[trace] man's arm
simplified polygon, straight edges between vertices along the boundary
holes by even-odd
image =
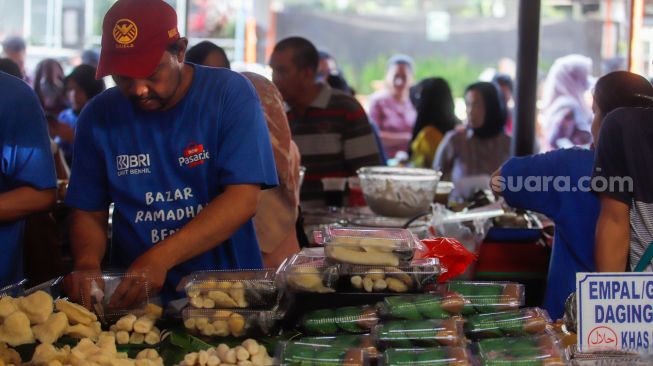
[[[50,189],[40,190],[27,186],[8,191],[0,194],[0,222],[14,221],[22,218],[30,214],[47,210],[53,206],[55,202],[55,189]]]
[[[260,187],[256,185],[233,185],[226,187],[225,191],[209,203],[199,214],[176,233],[153,247],[135,261],[127,272],[145,276],[156,291],[161,289],[165,281],[167,273],[173,267],[210,250],[231,237],[235,231],[255,215]],[[142,289],[129,281],[123,281],[115,292],[110,305],[120,308],[139,301]]]
[[[600,194],[601,209],[596,228],[596,239],[595,254],[596,268],[598,272],[622,272],[626,270],[627,260],[629,252],[630,236],[629,207],[628,205],[605,194]]]

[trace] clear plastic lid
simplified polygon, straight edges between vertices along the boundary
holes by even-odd
[[[277,347],[276,357],[277,363],[274,365],[285,366],[305,366],[309,365],[330,366],[365,366],[369,365],[369,356],[364,349],[352,347],[336,347],[324,345],[311,345],[294,342],[282,342]]]
[[[457,346],[462,345],[465,340],[462,323],[459,319],[451,318],[443,320],[414,320],[392,321],[385,322],[375,327],[374,334],[378,343],[383,348],[413,348],[447,346]]]
[[[279,271],[286,288],[292,291],[322,293],[330,293],[335,292],[336,282],[337,284],[339,270],[337,265],[331,265],[327,263],[323,255],[311,255],[301,252],[294,255],[288,259],[280,266]]]
[[[384,352],[378,366],[423,366],[438,365],[447,366],[451,365],[462,366],[472,365],[467,351],[464,347],[437,347],[435,348],[397,349],[389,349]]]
[[[433,292],[442,294],[449,293],[454,293],[460,295],[464,300],[464,307],[462,311],[462,315],[469,315],[483,313],[491,313],[518,309],[524,305],[525,297],[525,290],[522,284],[507,282],[477,282],[453,281],[448,283],[438,285]]]
[[[547,334],[534,337],[523,337],[505,338],[487,339],[481,340],[476,343],[472,347],[479,360],[482,365],[507,365],[524,364],[528,362],[535,363],[539,361],[540,364],[555,366],[561,366],[565,365],[565,360],[564,355],[559,346],[557,339]]]
[[[369,306],[362,306],[360,307],[350,306],[331,309],[324,309],[316,310],[306,313],[301,320],[301,326],[307,334],[316,335],[357,334],[368,333],[378,324],[379,318],[375,307]]]
[[[401,229],[355,228],[348,228],[328,227],[322,230],[314,232],[315,243],[325,245],[325,254],[329,259],[339,263],[343,263],[363,265],[373,265],[396,266],[408,262],[413,258],[416,247],[416,240],[409,230]]]
[[[352,334],[344,334],[346,335],[328,336],[315,336],[303,337],[295,341],[295,343],[318,346],[347,347],[353,347],[365,349],[371,359],[375,359],[378,357],[379,353],[376,346],[374,338],[371,334],[360,334],[356,335]]]
[[[99,317],[111,321],[115,320],[122,316],[132,313],[138,312],[154,301],[151,289],[151,284],[145,274],[109,272],[102,273],[88,272],[74,272],[73,275],[78,276],[82,283],[89,283],[91,286],[80,286],[80,293],[83,306],[94,310]]]
[[[351,265],[341,265],[339,271],[341,278],[339,289],[348,292],[354,292],[377,293],[383,292],[390,293],[409,293],[422,292],[428,287],[436,285],[440,270],[439,260],[434,258],[420,259],[413,260],[410,264],[395,266],[373,266]]]
[[[9,296],[13,297],[17,297],[23,295],[25,290],[25,284],[27,283],[27,279],[24,279],[14,284],[10,284],[1,288],[0,289],[0,297]]]
[[[494,313],[473,315],[467,318],[465,324],[465,332],[469,338],[474,339],[511,337],[516,336],[526,336],[543,333],[551,322],[549,315],[545,310],[538,308],[525,308],[519,310]]]
[[[412,320],[435,319],[446,319],[456,315],[460,315],[463,309],[464,301],[460,295],[453,293],[443,295],[433,294],[426,294],[406,296],[391,296],[385,297],[383,301],[377,304],[380,316],[385,319]]]
[[[218,310],[185,308],[182,312],[184,327],[191,333],[207,337],[245,337],[268,336],[272,335],[276,329],[279,321],[282,317],[282,314],[276,311],[236,310],[228,310],[224,309]]]
[[[276,281],[276,269],[262,269],[257,270],[217,271],[207,271],[195,272],[183,279],[178,286],[178,290],[184,290],[189,300],[190,305],[196,308],[217,309],[239,308],[258,309],[271,309],[278,303],[280,294]]]

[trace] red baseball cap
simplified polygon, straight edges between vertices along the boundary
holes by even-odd
[[[112,6],[104,17],[102,29],[101,53],[96,75],[96,79],[109,75],[117,75],[135,78],[145,78],[151,75],[160,61],[163,54],[168,46],[180,38],[177,26],[177,15],[174,9],[162,0],[119,0]]]

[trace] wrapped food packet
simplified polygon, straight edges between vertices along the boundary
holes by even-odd
[[[562,366],[566,363],[557,340],[549,334],[545,334],[537,337],[526,337],[504,338],[488,339],[480,340],[472,346],[482,366],[509,364],[530,365]]]
[[[383,353],[381,361],[378,365],[385,366],[419,366],[423,365],[444,366],[468,366],[472,364],[465,348],[461,347],[439,347],[435,348],[409,349],[388,349]]]
[[[510,336],[525,336],[537,334],[544,332],[552,321],[546,311],[538,308],[526,308],[520,310],[486,314],[479,314],[468,317],[464,325],[465,333],[470,339],[499,338]]]
[[[325,345],[318,346],[293,342],[283,342],[278,345],[276,358],[279,366],[365,366],[369,365],[369,357],[364,349],[352,347],[337,347]]]
[[[446,346],[457,346],[463,344],[465,338],[463,333],[462,324],[460,320],[452,318],[443,320],[418,320],[390,321],[380,324],[375,328],[374,333],[377,343],[385,349],[390,348],[412,348]]]
[[[370,332],[379,321],[376,308],[369,306],[356,307],[352,306],[332,309],[324,309],[312,311],[306,314],[301,321],[301,326],[308,334],[317,335],[358,334]]]
[[[466,271],[468,266],[477,259],[476,255],[468,250],[457,240],[453,238],[442,237],[433,239],[426,239],[421,241],[423,249],[415,254],[417,258],[439,258],[441,269],[441,273],[437,282],[443,283],[450,279],[462,274]]]
[[[444,295],[434,294],[428,294],[408,296],[387,296],[384,301],[377,304],[380,316],[387,319],[419,320],[428,319],[446,319],[456,315],[460,315],[463,309],[465,303],[463,298],[459,295],[454,293]]]
[[[463,315],[469,315],[483,313],[491,313],[512,310],[516,310],[523,306],[525,301],[525,289],[523,285],[510,282],[483,282],[451,281],[450,283],[438,285],[434,292],[437,293],[453,293],[462,297],[464,302]]]

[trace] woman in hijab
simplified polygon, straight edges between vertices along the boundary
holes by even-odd
[[[287,257],[299,251],[299,246],[295,226],[298,213],[300,156],[298,148],[292,140],[281,94],[271,82],[262,76],[251,72],[241,73],[252,82],[260,99],[268,126],[274,154],[276,167],[279,180],[279,186],[273,189],[262,191],[259,197],[258,208],[254,219],[254,223],[258,240],[263,256],[264,265],[268,268],[276,268]]]
[[[465,127],[456,129],[448,132],[440,144],[436,153],[433,168],[442,171],[444,180],[452,181],[456,187],[457,193],[460,197],[465,198],[474,193],[477,188],[489,188],[489,176],[506,160],[510,157],[510,146],[511,140],[504,130],[506,118],[506,110],[504,102],[496,85],[488,82],[479,82],[469,85],[465,92],[465,98],[467,114],[467,123]],[[463,186],[465,179],[467,183],[468,189]],[[477,178],[478,183],[470,183]]]
[[[455,109],[453,97],[448,83],[443,78],[428,78],[421,81],[416,87],[415,102],[415,106],[417,110],[417,116],[410,145],[411,159],[415,167],[431,167],[433,163],[433,159],[436,151],[445,134],[454,128],[459,122],[454,112]]]
[[[591,59],[580,55],[569,55],[560,58],[555,61],[545,81],[543,96],[543,120],[545,128],[546,145],[551,149],[555,149],[580,145],[589,145],[592,140],[591,131],[592,111],[585,99],[585,94],[590,88],[589,77],[592,65]]]
[[[65,109],[68,105],[65,94],[64,79],[64,72],[60,63],[53,59],[45,59],[38,63],[36,70],[34,84],[34,89],[41,103],[46,115],[50,114],[56,117],[61,111]]]

